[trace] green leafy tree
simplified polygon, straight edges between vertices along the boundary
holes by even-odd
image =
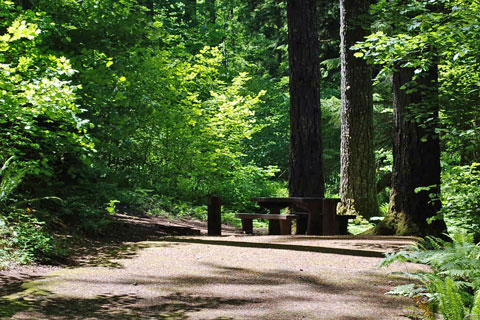
[[[0,148],[1,152],[0,161],[5,162],[7,158],[14,157],[14,161],[19,168],[27,168],[31,177],[41,175],[50,176],[58,172],[58,165],[71,156],[84,156],[93,149],[86,133],[88,122],[80,117],[82,111],[77,104],[75,93],[79,86],[72,85],[70,79],[74,72],[69,60],[64,57],[57,57],[42,51],[43,33],[50,30],[41,30],[39,26],[43,21],[30,14],[18,15],[10,2],[2,2],[2,11],[7,19],[2,21],[7,32],[0,37],[0,88],[2,95],[0,106],[2,116],[0,120]]]

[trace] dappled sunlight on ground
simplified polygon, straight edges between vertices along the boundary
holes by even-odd
[[[388,272],[394,270],[404,271],[413,266],[397,265],[389,269],[377,269],[382,258],[363,256],[357,252],[377,252],[408,245],[413,239],[358,239],[309,237],[231,236],[227,237],[182,237],[135,243],[103,255],[98,260],[77,268],[56,270],[43,277],[33,279],[4,293],[0,298],[0,318],[25,319],[405,319],[405,309],[411,301],[384,294],[398,284],[405,280],[390,276]],[[325,253],[314,248],[327,248],[333,244],[341,250],[337,252]]]

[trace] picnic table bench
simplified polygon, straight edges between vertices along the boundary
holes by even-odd
[[[356,216],[348,215],[336,215],[336,208],[341,199],[331,198],[307,197],[263,198],[251,198],[261,206],[269,210],[270,214],[236,214],[236,217],[242,219],[242,228],[245,233],[253,233],[253,219],[265,219],[269,220],[269,234],[291,234],[291,226],[292,220],[297,220],[297,234],[304,234],[305,232],[310,235],[324,235],[347,234],[347,229],[348,219],[352,219]],[[296,212],[295,214],[281,215],[280,210],[290,206],[294,206],[305,210],[308,212]]]
[[[279,224],[279,230],[278,234],[287,235],[291,234],[291,230],[292,220],[297,219],[299,215],[293,214],[284,215],[280,214],[264,214],[242,213],[237,213],[234,217],[240,218],[242,222],[242,231],[248,234],[253,234],[253,219],[277,220]],[[271,224],[271,221],[268,223]]]

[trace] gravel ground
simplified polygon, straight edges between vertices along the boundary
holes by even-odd
[[[392,271],[411,271],[420,266],[401,264],[385,269],[378,269],[381,252],[397,250],[412,243],[412,238],[367,237],[247,236],[231,234],[223,237],[185,236],[160,238],[156,240],[124,243],[116,250],[89,260],[76,267],[46,267],[18,268],[0,274],[0,319],[245,319],[406,319],[412,312],[412,301],[384,294],[396,285],[404,283],[403,279],[388,274]]]

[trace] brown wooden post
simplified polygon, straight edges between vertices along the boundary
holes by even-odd
[[[208,207],[208,235],[213,236],[220,236],[221,234],[221,201],[220,197],[216,196],[210,196],[207,203]]]

